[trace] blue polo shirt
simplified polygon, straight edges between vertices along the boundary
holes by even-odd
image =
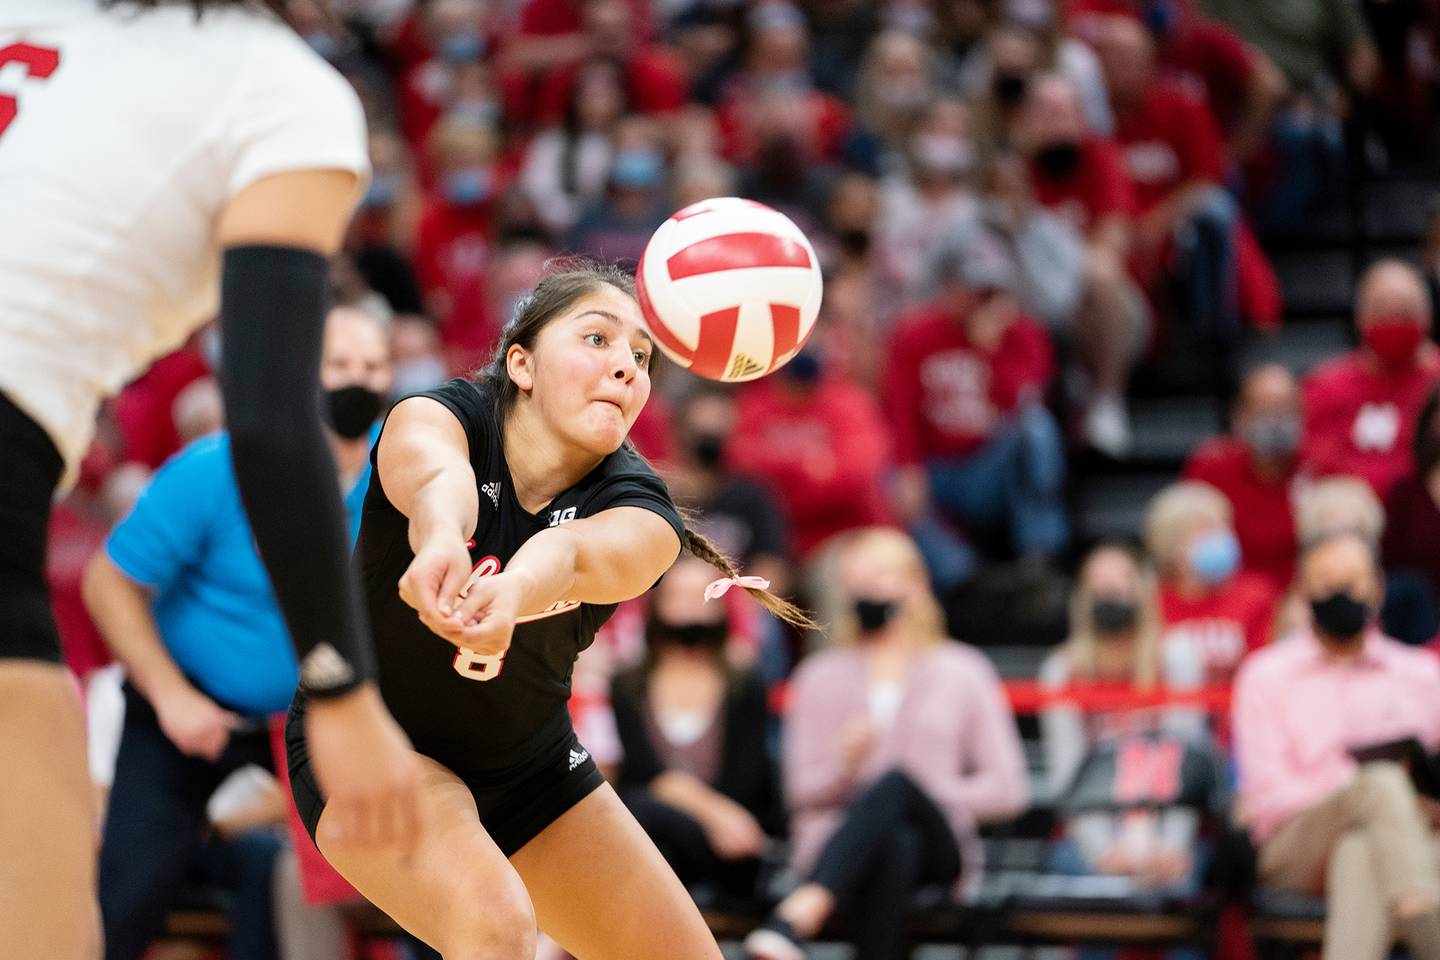
[[[298,683],[298,668],[290,636],[257,549],[233,473],[228,433],[217,433],[196,440],[161,466],[129,515],[112,532],[105,547],[111,560],[129,577],[153,591],[152,611],[161,636],[178,667],[196,686],[224,706],[248,715],[285,711]],[[372,469],[368,463],[344,500],[354,542]],[[379,432],[378,423],[371,433],[372,445]]]

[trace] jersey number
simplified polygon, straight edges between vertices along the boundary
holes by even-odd
[[[460,648],[455,655],[452,668],[461,676],[467,679],[484,682],[495,679],[503,669],[505,654],[481,654],[465,648]],[[471,589],[480,579],[500,572],[502,565],[500,560],[492,555],[487,555],[476,564],[460,592],[460,598],[465,598]]]
[[[0,69],[13,62],[24,64],[28,77],[35,79],[47,79],[57,68],[60,61],[60,55],[57,49],[38,46],[22,42],[0,47]],[[0,93],[0,135],[1,137],[18,113],[18,101],[16,96]]]

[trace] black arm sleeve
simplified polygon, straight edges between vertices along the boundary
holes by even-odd
[[[224,253],[221,298],[223,341],[221,379],[237,483],[259,550],[294,641],[301,668],[301,686],[316,696],[339,695],[374,676],[367,619],[349,562],[351,540],[341,498],[336,467],[322,423],[318,377],[327,304],[328,260],[318,253],[295,248],[257,245],[228,248]]]

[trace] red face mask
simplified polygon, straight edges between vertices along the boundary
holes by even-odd
[[[1403,366],[1413,361],[1416,350],[1424,336],[1418,317],[1407,315],[1390,315],[1371,321],[1362,331],[1363,342],[1386,366]]]

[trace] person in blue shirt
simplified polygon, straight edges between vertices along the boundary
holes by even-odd
[[[88,566],[84,581],[84,601],[113,655],[126,668],[126,712],[101,847],[99,885],[106,960],[139,960],[207,847],[206,800],[231,773],[251,763],[273,769],[267,718],[287,709],[299,679],[295,652],[243,508],[231,463],[228,435],[221,432],[197,439],[160,468],[136,504]],[[370,476],[369,452],[378,433],[378,418],[392,381],[388,333],[382,324],[356,308],[337,307],[327,316],[320,380],[328,401],[328,433],[354,538]],[[277,843],[267,836],[250,845],[234,840],[219,859],[236,894],[232,910],[231,960],[267,960],[276,956],[269,881]]]

